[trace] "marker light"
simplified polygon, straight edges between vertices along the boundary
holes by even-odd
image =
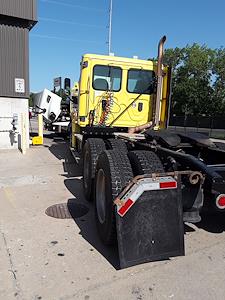
[[[216,206],[220,209],[225,209],[225,194],[220,194],[216,199]]]

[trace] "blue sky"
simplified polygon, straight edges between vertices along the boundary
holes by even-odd
[[[132,57],[134,54],[143,59],[156,56],[158,41],[162,35],[167,34],[166,48],[175,47],[181,47],[195,42],[206,45],[212,48],[218,48],[225,45],[224,35],[225,21],[225,0],[190,0],[186,1],[180,0],[138,0],[113,0],[112,41],[112,51],[115,55]],[[53,78],[60,76],[64,77],[70,77],[73,82],[79,80],[79,65],[82,54],[88,53],[107,54],[108,50],[107,40],[108,36],[109,8],[109,0],[38,0],[38,23],[30,33],[30,88],[32,92],[37,92],[45,88],[53,89]]]

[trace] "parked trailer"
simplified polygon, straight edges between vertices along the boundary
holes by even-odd
[[[162,65],[163,47],[166,38],[164,36],[160,41],[158,49],[158,62],[135,59],[87,54],[82,57],[78,101],[78,110],[72,117],[71,147],[72,151],[82,153],[83,161],[83,184],[85,196],[88,201],[94,201],[97,228],[102,241],[107,245],[118,243],[120,262],[121,268],[149,261],[163,259],[184,254],[183,221],[195,223],[201,221],[201,212],[205,209],[220,213],[225,212],[225,151],[221,150],[210,140],[199,134],[176,134],[166,129],[169,109],[171,81],[171,68]]]

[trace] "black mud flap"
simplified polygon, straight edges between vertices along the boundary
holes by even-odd
[[[184,234],[181,195],[179,184],[177,189],[148,191],[143,193],[142,195],[124,216],[122,218],[116,211],[116,217],[117,233],[120,267],[124,268],[147,262],[168,259],[171,257],[180,256],[184,255]]]

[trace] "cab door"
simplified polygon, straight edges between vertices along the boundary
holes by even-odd
[[[105,65],[103,61],[98,64],[98,63],[93,66],[92,86],[92,90],[94,105],[95,116],[94,125],[103,125],[107,126],[111,124],[110,123],[122,109],[120,105],[119,99],[121,98],[121,94],[123,70],[120,66],[114,65],[106,64]]]
[[[90,98],[93,99],[94,125],[120,127],[135,127],[146,123],[150,121],[152,116],[151,104],[153,89],[152,89],[155,78],[155,74],[153,70],[148,70],[149,66],[145,69],[142,67],[129,65],[125,62],[108,62],[103,60],[93,63],[93,69]]]
[[[126,117],[128,121],[129,119],[130,126],[136,126],[144,124],[150,121],[152,114],[152,107],[151,103],[152,99],[153,89],[155,78],[155,74],[153,70],[147,70],[143,68],[132,67],[132,68],[127,69],[127,79],[125,91],[127,101],[127,105],[131,105],[127,110]]]

